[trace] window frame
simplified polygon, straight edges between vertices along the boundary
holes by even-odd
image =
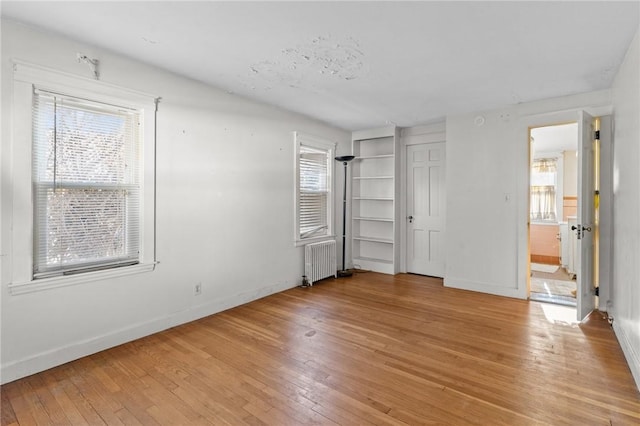
[[[11,251],[12,255],[10,293],[14,295],[101,280],[137,273],[152,271],[157,263],[155,257],[155,115],[158,98],[150,95],[94,80],[14,60],[13,67],[13,105],[11,121],[12,125],[12,175],[11,198],[13,227],[11,237]],[[106,269],[82,271],[74,274],[39,278],[34,278],[33,266],[34,256],[34,208],[32,178],[33,157],[32,106],[34,90],[49,91],[81,99],[121,106],[139,111],[140,117],[140,213],[140,248],[139,263],[128,266],[122,266]]]
[[[294,179],[295,183],[294,194],[294,238],[295,246],[300,246],[319,241],[331,239],[335,239],[334,222],[335,178],[334,180],[335,163],[334,158],[335,156],[336,144],[325,139],[298,132],[294,132]],[[327,199],[327,232],[321,235],[311,235],[307,237],[301,237],[300,232],[300,203],[301,199],[300,182],[300,155],[302,146],[325,151],[327,152],[327,177],[328,181],[327,188],[328,192]]]
[[[39,90],[35,91],[33,118],[38,134],[33,134],[32,147],[36,158],[32,163],[33,172],[34,208],[34,278],[43,278],[138,264],[140,255],[140,239],[139,224],[141,216],[138,208],[141,194],[139,190],[141,139],[139,132],[141,125],[139,110],[126,108]],[[113,164],[110,174],[91,177],[87,174],[92,168],[74,169],[82,175],[75,174],[65,167],[65,163],[55,160],[57,156],[51,152],[76,152],[73,147],[78,141],[72,142],[69,135],[81,130],[75,118],[78,112],[77,118],[88,114],[98,120],[115,119],[124,125],[122,142],[123,155],[116,155],[112,152],[98,160],[97,166]],[[79,193],[91,193],[91,202],[80,201],[77,207],[93,219],[101,211],[94,208],[93,203],[108,200],[117,205],[116,211],[109,209],[103,211],[115,219],[113,224],[123,232],[105,234],[105,222],[97,222],[86,231],[64,231],[52,233],[58,218],[67,221],[68,216],[64,214],[59,215],[49,210],[67,198],[63,195],[59,198],[55,195],[68,194],[70,202],[74,204]],[[90,254],[85,250],[73,245],[69,253],[74,259],[63,259],[58,250],[51,251],[51,241],[81,235],[81,241],[91,241],[97,232],[102,237],[117,235],[116,240],[121,250],[110,256],[103,251]],[[112,140],[109,146],[113,146],[114,133],[123,129],[119,127],[110,129],[104,135]],[[107,128],[90,127],[88,131],[101,132]],[[94,122],[78,118],[84,124],[92,126]],[[69,217],[77,226],[78,214]],[[90,150],[84,137],[80,143]],[[45,136],[51,132],[57,134],[53,138]],[[118,180],[114,181],[113,173],[117,170]],[[50,264],[52,254],[58,261]],[[56,164],[51,168],[51,154]],[[60,116],[56,119],[56,111],[60,111]]]

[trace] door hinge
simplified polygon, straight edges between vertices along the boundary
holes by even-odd
[[[600,140],[600,130],[596,130],[594,133],[594,139],[599,140]]]
[[[595,287],[594,290],[594,295],[599,297],[599,287]]]

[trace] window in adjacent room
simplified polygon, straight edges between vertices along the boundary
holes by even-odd
[[[315,138],[296,133],[295,137],[296,143],[296,190],[295,194],[296,216],[296,223],[295,236],[297,244],[303,244],[322,237],[333,236],[333,168],[335,144]]]
[[[531,210],[530,215],[532,221],[557,221],[556,197],[558,176],[557,160],[553,158],[534,159],[532,166],[531,173],[531,197],[530,206]]]
[[[33,274],[35,278],[108,268],[139,263],[141,239],[140,212],[141,200],[139,111],[45,91],[36,90],[33,97],[33,163],[34,237]]]

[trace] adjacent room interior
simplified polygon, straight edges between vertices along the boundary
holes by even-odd
[[[578,172],[577,163],[577,144],[578,132],[577,123],[569,123],[530,129],[532,158],[530,183],[531,191],[530,259],[531,269],[530,299],[574,306],[576,305],[576,241],[570,233],[571,227],[576,225]]]

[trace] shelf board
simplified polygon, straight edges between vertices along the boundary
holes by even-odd
[[[353,200],[367,200],[386,201],[393,201],[394,199],[395,198],[376,197],[353,197]]]
[[[394,154],[386,154],[382,155],[364,156],[359,156],[355,157],[355,160],[359,160],[376,159],[390,158],[394,158]]]
[[[393,244],[393,240],[391,239],[378,238],[362,236],[354,236],[353,238],[354,240],[372,242],[388,244]]]
[[[368,221],[390,222],[394,222],[394,220],[390,218],[374,217],[353,217],[353,220]]]
[[[356,180],[365,180],[384,179],[392,179],[395,177],[391,176],[353,176],[353,179]]]

